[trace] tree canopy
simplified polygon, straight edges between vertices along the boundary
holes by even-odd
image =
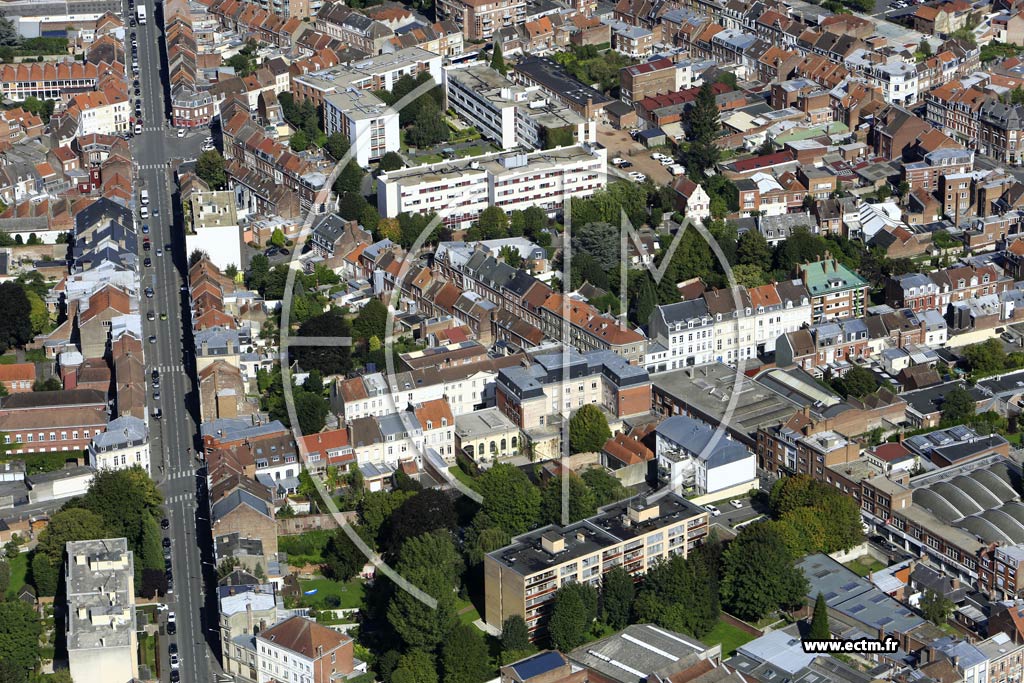
[[[539,490],[519,468],[505,463],[497,463],[477,479],[478,490],[483,499],[481,510],[493,524],[511,536],[523,533],[533,528],[540,515],[541,495]]]
[[[795,559],[775,524],[771,522],[762,522],[745,527],[729,545],[723,553],[723,571],[721,583],[721,598],[732,614],[749,621],[755,621],[776,610],[793,608],[804,604],[807,588],[807,580],[795,564]]]
[[[586,404],[573,414],[569,422],[569,431],[570,449],[572,453],[600,452],[607,440],[611,438],[611,432],[606,418],[599,408],[593,404]]]

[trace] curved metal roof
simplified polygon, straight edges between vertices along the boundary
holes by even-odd
[[[980,470],[971,473],[970,477],[985,486],[1004,502],[1017,498],[1017,494],[1015,490],[1008,470],[1004,464],[1000,463],[999,465],[986,469]]]
[[[969,476],[959,476],[952,479],[950,483],[956,486],[967,494],[983,508],[988,509],[998,506],[1006,502],[1006,499],[1001,498],[985,484]]]
[[[986,508],[956,485],[951,482],[939,482],[931,487],[932,490],[943,497],[961,513],[961,517],[983,512]]]
[[[1010,538],[1015,545],[1024,542],[1024,524],[1017,520],[1011,515],[1001,509],[995,509],[983,513],[982,516],[996,526]]]
[[[985,543],[1001,542],[1008,543],[1012,543],[1013,539],[1006,534],[997,526],[987,519],[980,516],[972,516],[964,519],[958,526],[975,535],[983,539]]]
[[[919,488],[914,491],[912,495],[914,503],[919,504],[937,517],[942,521],[950,524],[963,517],[963,514],[943,496],[931,489],[927,488]]]

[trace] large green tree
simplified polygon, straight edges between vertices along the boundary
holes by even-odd
[[[398,659],[396,668],[391,672],[390,679],[391,683],[438,683],[439,679],[435,659],[429,652],[422,649],[416,648],[402,655]]]
[[[406,540],[402,547],[396,567],[399,575],[436,600],[436,607],[429,606],[406,590],[396,590],[389,601],[386,612],[388,622],[408,647],[434,651],[450,631],[455,622],[455,591],[462,568],[462,561],[448,531],[439,531]]]
[[[344,529],[339,528],[332,533],[322,553],[323,559],[322,570],[327,577],[336,581],[344,582],[349,580],[358,574],[366,563],[368,559]],[[362,527],[355,527],[356,533],[361,536],[368,533]]]
[[[552,646],[563,652],[567,652],[583,644],[586,640],[593,622],[597,615],[598,592],[589,584],[571,583],[559,587],[554,600],[554,604],[548,626],[548,630]]]
[[[226,187],[227,179],[225,168],[225,160],[217,150],[209,150],[201,153],[196,162],[196,174],[213,190],[221,190]]]
[[[602,620],[612,628],[618,630],[625,628],[629,623],[632,606],[635,596],[635,585],[631,576],[622,566],[617,566],[603,575],[600,597],[600,610]]]
[[[441,662],[443,674],[442,679],[444,683],[481,683],[492,678],[494,670],[491,665],[488,647],[480,631],[471,624],[458,623],[449,634],[442,645]]]
[[[31,304],[24,288],[18,283],[11,281],[0,283],[0,310],[4,311],[0,319],[0,353],[4,352],[9,348],[24,345],[32,339]]]
[[[930,589],[926,589],[920,599],[919,607],[924,617],[936,625],[940,625],[945,624],[954,607],[953,603],[942,595]]]
[[[945,394],[941,406],[941,421],[944,426],[954,426],[970,421],[976,413],[976,403],[969,391],[962,386],[958,386]]]
[[[503,530],[511,536],[523,533],[536,526],[540,515],[541,493],[521,470],[511,464],[499,463],[488,470],[477,479],[478,490],[483,499],[480,511],[486,515],[492,525]]]
[[[569,422],[569,431],[570,449],[572,453],[600,452],[604,445],[611,437],[611,431],[606,417],[595,404],[586,404],[573,414]]]
[[[352,331],[359,340],[367,340],[375,336],[383,340],[386,335],[386,326],[388,315],[388,308],[383,302],[376,298],[371,298],[361,309],[352,325]]]
[[[323,376],[338,374],[346,374],[352,366],[350,346],[338,344],[327,346],[294,346],[289,348],[292,359],[297,362],[303,370],[310,371],[314,369],[319,370]],[[299,328],[298,336],[315,337],[342,338],[351,336],[351,326],[340,309],[333,309],[325,313],[306,320]]]
[[[39,638],[42,632],[42,625],[34,609],[29,605],[19,600],[0,603],[0,660],[10,664],[14,670],[33,671],[38,664],[40,656]]]
[[[817,596],[809,629],[808,635],[808,639],[813,640],[828,640],[831,636],[826,599],[820,591]]]
[[[596,514],[596,501],[593,493],[584,481],[574,474],[568,474],[568,523],[573,523]],[[564,479],[560,477],[554,477],[546,483],[542,490],[541,497],[541,516],[540,520],[542,524],[561,524],[563,511]]]
[[[720,614],[716,568],[709,553],[697,552],[686,558],[676,555],[650,569],[644,579],[633,607],[637,621],[652,622],[667,628],[687,633],[699,638],[711,630],[717,622]]]
[[[102,516],[90,511],[74,508],[60,511],[52,515],[46,528],[40,533],[38,543],[32,554],[32,579],[40,596],[52,596],[56,593],[63,564],[63,558],[67,542],[104,538],[109,536]]]
[[[420,535],[438,530],[452,531],[456,528],[457,518],[452,498],[445,492],[434,488],[430,488],[418,492],[404,502],[390,515],[387,525],[387,539],[385,544],[388,551],[397,554],[406,540]]]
[[[720,159],[720,152],[714,143],[720,128],[719,112],[714,93],[710,83],[705,83],[701,88],[694,104],[689,112],[690,134],[691,139],[687,152],[687,165],[691,173],[701,177],[705,176],[705,171],[714,165]]]
[[[778,609],[791,609],[804,604],[807,590],[807,580],[796,566],[793,558],[774,522],[761,522],[744,528],[723,552],[723,571],[721,583],[722,600],[733,614],[743,619],[755,621]]]
[[[597,507],[601,507],[626,498],[629,494],[618,478],[603,467],[594,467],[584,471],[580,476],[593,493]]]
[[[521,651],[531,647],[528,628],[526,623],[522,616],[518,615],[512,615],[503,621],[501,636],[501,646],[504,651]]]

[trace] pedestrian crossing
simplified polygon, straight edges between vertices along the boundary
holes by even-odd
[[[191,471],[187,470],[180,471],[171,473],[165,478],[167,481],[171,481],[183,479],[191,479],[196,477],[195,473]]]
[[[180,502],[190,501],[195,502],[195,495],[190,493],[185,494],[179,494],[175,495],[165,498],[165,504],[172,504]]]
[[[165,163],[143,164],[136,165],[139,170],[166,170],[167,166],[166,161]]]
[[[184,370],[183,364],[173,364],[169,365],[164,365],[156,366],[154,369],[158,370],[160,373],[173,372],[183,372]]]

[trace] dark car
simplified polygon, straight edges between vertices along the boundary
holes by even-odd
[[[173,642],[169,644],[168,650],[169,654],[176,654],[178,653],[178,649],[177,644]]]
[[[143,249],[146,251],[150,251],[151,249],[151,243],[148,241],[144,241],[143,245]]]
[[[173,247],[172,243],[168,242],[169,243],[165,243],[164,248],[166,250],[169,252]]]
[[[167,634],[170,635],[174,635],[176,632],[176,625],[173,623],[168,623],[167,626]]]
[[[278,254],[280,250],[276,247],[269,247],[264,251],[264,255],[269,257]]]
[[[147,298],[152,298],[154,295],[154,290],[150,287],[146,287],[144,291]]]
[[[180,674],[179,670],[172,670],[170,674],[170,683],[179,683],[180,679]]]
[[[171,546],[171,540],[169,537],[165,537],[162,542],[163,547],[166,548],[170,548]]]
[[[150,231],[148,224],[143,224],[142,229],[142,231],[144,235],[148,235]]]
[[[285,256],[290,255],[290,250],[286,248],[281,248],[280,250],[280,254],[285,255]]]
[[[151,374],[152,378],[154,379],[158,379],[160,375],[159,371],[155,369],[154,369]]]
[[[163,518],[161,522],[161,528],[165,530],[169,528],[169,521],[167,518]]]
[[[144,260],[144,266],[147,267],[151,267],[152,265],[152,261],[150,257],[146,257]]]
[[[628,161],[624,161],[618,166],[621,168],[631,168],[633,165],[633,163]]]

